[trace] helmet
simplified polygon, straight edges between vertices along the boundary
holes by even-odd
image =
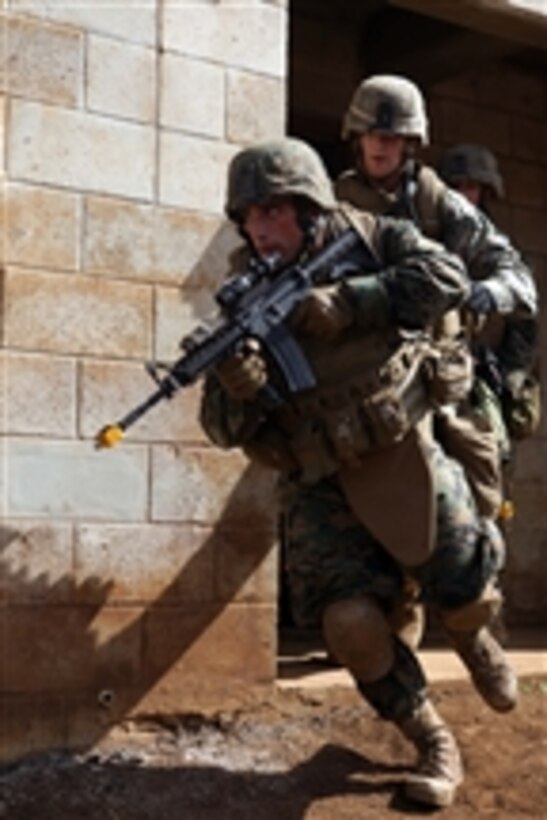
[[[331,183],[323,162],[314,149],[305,142],[295,138],[283,138],[278,140],[260,143],[245,149],[235,155],[230,164],[228,175],[228,186],[226,212],[229,218],[236,221],[248,205],[264,203],[273,197],[290,195],[304,197],[325,210],[332,210],[336,205]]]
[[[438,168],[440,177],[449,185],[454,185],[464,179],[474,181],[490,187],[499,199],[504,196],[504,186],[495,156],[485,146],[474,144],[461,144],[448,149],[441,157]]]
[[[423,145],[428,143],[428,124],[423,95],[417,86],[408,79],[393,75],[377,75],[362,81],[354,93],[344,117],[342,128],[342,138],[346,139],[353,133],[361,134],[373,130],[380,130],[403,136],[418,138]]]

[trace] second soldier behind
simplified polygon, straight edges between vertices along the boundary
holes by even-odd
[[[479,336],[486,322],[490,328],[520,326],[519,338],[498,340],[499,356],[508,395],[518,393],[525,375],[529,373],[534,352],[538,294],[532,273],[506,236],[498,231],[485,212],[474,205],[484,206],[487,188],[500,197],[502,190],[502,182],[494,157],[482,149],[480,155],[459,150],[445,161],[445,179],[447,162],[467,165],[470,172],[465,178],[460,174],[459,183],[466,186],[464,196],[447,185],[432,168],[423,164],[419,159],[420,148],[428,144],[428,122],[424,99],[418,87],[408,79],[393,75],[377,75],[363,80],[355,90],[344,117],[342,131],[352,150],[355,166],[339,176],[336,185],[337,197],[367,211],[411,219],[424,234],[437,240],[463,259],[471,284],[471,290],[466,305],[466,315],[473,317],[470,329],[476,349],[480,348],[484,334]],[[496,433],[502,461],[509,456],[503,428],[497,428]],[[495,408],[496,397],[488,395],[484,400],[486,416],[490,398]],[[470,193],[474,180],[482,182],[481,189]],[[488,419],[496,426],[496,412]],[[515,428],[520,423],[515,413]]]
[[[455,336],[463,332],[475,351],[483,344],[478,332],[486,323],[489,327],[507,324],[534,327],[537,314],[537,290],[531,272],[506,236],[500,233],[486,215],[458,192],[449,187],[432,168],[420,162],[420,149],[429,143],[429,126],[424,98],[418,86],[406,78],[394,75],[377,75],[364,79],[354,91],[343,120],[342,135],[351,149],[354,165],[337,178],[335,190],[338,198],[368,212],[410,219],[424,234],[437,240],[464,260],[471,287],[461,319],[451,318],[451,323],[445,321],[445,331]],[[509,456],[508,438],[501,417],[498,398],[484,380],[476,379],[471,401],[458,408],[448,406],[436,414],[436,435],[448,452],[464,466],[481,512],[486,517],[496,519],[510,506],[504,504],[503,467]],[[401,604],[401,635],[415,645],[419,642],[423,625],[419,607],[413,602],[417,592],[411,583]],[[521,355],[528,356],[529,348]]]
[[[493,422],[499,429],[500,448],[504,462],[509,465],[515,443],[533,434],[539,425],[541,403],[537,352],[539,329],[537,315],[500,316],[495,314],[486,318],[474,341],[479,375],[489,389],[491,413],[495,414]],[[450,147],[441,155],[438,166],[439,174],[445,183],[459,192],[489,217],[497,202],[505,197],[504,183],[496,158],[492,152],[483,145],[464,143]]]

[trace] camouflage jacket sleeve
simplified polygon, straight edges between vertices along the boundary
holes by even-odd
[[[457,192],[447,188],[438,201],[440,239],[447,248],[460,256],[465,262],[471,280],[481,280],[488,288],[495,299],[500,314],[535,315],[537,311],[537,292],[533,275],[507,237],[498,230],[487,217]]]
[[[381,271],[372,275],[355,277],[346,282],[346,287],[353,301],[359,323],[370,327],[392,322],[401,327],[411,329],[420,329],[431,325],[447,311],[461,306],[469,291],[469,285],[462,260],[438,243],[423,236],[410,221],[388,217],[377,217],[372,239],[375,252],[380,262]]]
[[[200,423],[209,439],[216,445],[225,449],[244,445],[253,439],[261,425],[263,420],[263,412],[257,403],[241,402],[230,397],[223,389],[214,374],[210,373],[205,378],[202,393],[200,411]]]

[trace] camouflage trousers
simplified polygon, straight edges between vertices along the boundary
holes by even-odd
[[[504,417],[502,405],[501,401],[487,383],[483,380],[477,377],[474,382],[472,394],[474,411],[486,421],[493,432],[495,436],[499,452],[500,463],[503,464],[509,462],[511,455],[511,441]]]
[[[427,562],[419,567],[410,569],[402,567],[354,515],[335,476],[326,478],[311,486],[304,485],[296,480],[284,479],[280,485],[285,561],[293,618],[298,625],[311,628],[320,626],[324,608],[333,601],[363,595],[372,596],[388,615],[402,594],[405,574],[417,578],[423,601],[443,609],[456,608],[476,599],[489,579],[495,576],[503,563],[503,542],[495,524],[479,518],[472,495],[460,465],[446,456],[438,445],[432,444],[430,453],[437,503],[437,535],[435,548]],[[412,504],[411,487],[407,503]]]

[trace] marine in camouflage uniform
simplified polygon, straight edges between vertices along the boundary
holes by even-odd
[[[235,156],[229,170],[227,212],[245,238],[247,255],[268,262],[271,276],[288,263],[305,263],[336,236],[350,228],[358,232],[363,244],[345,262],[342,282],[321,284],[309,291],[290,317],[291,328],[318,380],[315,389],[288,395],[274,365],[252,339],[205,379],[200,418],[211,441],[222,448],[239,447],[251,458],[276,467],[279,473],[279,497],[287,525],[290,588],[298,623],[321,626],[329,651],[351,673],[362,696],[384,719],[393,721],[418,750],[418,767],[405,786],[407,797],[439,807],[451,803],[463,776],[456,740],[429,699],[425,677],[415,653],[395,635],[389,621],[407,574],[415,577],[440,618],[484,699],[497,711],[510,710],[516,703],[516,680],[500,648],[488,631],[488,622],[499,601],[496,579],[500,561],[499,533],[480,518],[461,467],[445,455],[431,434],[431,398],[426,363],[436,350],[429,330],[445,312],[460,306],[469,289],[460,260],[420,234],[411,223],[338,207],[320,157],[301,140],[286,139],[252,146]],[[284,399],[274,407],[263,400],[265,385],[273,386]]]
[[[343,121],[342,136],[351,143],[356,166],[339,176],[335,188],[337,197],[367,211],[410,218],[425,235],[432,237],[460,256],[465,263],[472,285],[466,308],[475,318],[473,343],[477,351],[491,350],[493,333],[498,335],[496,348],[500,369],[501,388],[509,399],[527,388],[527,378],[535,357],[536,339],[537,291],[531,272],[508,239],[496,229],[486,214],[442,181],[434,170],[420,163],[417,156],[419,147],[428,143],[428,124],[423,97],[417,86],[406,78],[389,75],[378,75],[363,80],[354,92]],[[509,458],[508,439],[503,423],[499,399],[484,378],[476,389],[479,409],[488,419],[497,436],[501,460]],[[374,169],[374,152],[381,155],[383,147],[365,144],[374,139],[400,142],[400,158],[396,164],[386,170],[379,162]],[[483,155],[477,161],[479,177],[488,177],[494,189],[501,193],[501,179],[491,157]],[[517,433],[517,428],[537,424],[537,416],[528,421],[515,415],[514,434],[524,435],[524,429]],[[485,371],[490,362],[485,360],[481,362]]]
[[[354,167],[340,175],[335,184],[336,197],[366,211],[411,219],[425,235],[437,240],[463,260],[471,283],[471,289],[462,316],[466,334],[475,350],[480,352],[481,367],[492,372],[492,362],[485,341],[488,332],[497,327],[534,327],[537,313],[537,292],[531,272],[506,237],[499,232],[485,214],[441,180],[433,169],[422,164],[418,158],[419,148],[428,143],[428,121],[423,97],[417,86],[406,78],[390,75],[378,75],[363,80],[355,90],[343,120],[342,137],[348,141],[354,157]],[[446,450],[464,465],[482,515],[496,518],[511,506],[504,504],[503,469],[509,455],[509,441],[502,415],[499,397],[486,380],[476,377],[470,401],[459,406],[447,405],[436,414],[436,432]],[[535,349],[534,335],[515,334],[513,329],[497,347],[504,394],[518,396],[528,383],[524,378]],[[414,645],[418,645],[423,629],[423,614],[414,603],[420,592],[409,583],[400,607],[401,635]],[[515,414],[515,427],[528,421],[524,412],[522,420]],[[458,320],[453,331],[455,336],[460,325]]]
[[[477,342],[479,346],[479,372],[483,373],[482,380],[497,397],[492,409],[507,462],[515,443],[532,434],[537,428],[540,418],[540,387],[538,375],[537,346],[539,333],[538,316],[508,316],[502,324],[494,318],[482,329]],[[504,198],[504,184],[495,155],[483,145],[465,143],[453,146],[441,155],[438,165],[439,175],[446,184],[458,191],[489,217],[492,203]]]

